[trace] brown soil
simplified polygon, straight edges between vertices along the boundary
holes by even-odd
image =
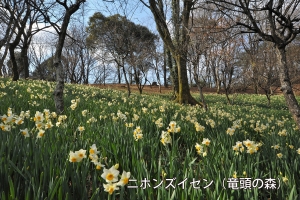
[[[91,84],[91,86],[102,88],[106,88],[118,90],[127,91],[127,87],[126,84],[104,84],[106,85],[100,84]],[[144,93],[142,94],[158,94],[160,93],[159,88],[159,86],[155,86],[145,85],[142,92]],[[172,88],[170,87],[167,88],[162,86],[161,89],[161,93],[164,94],[172,93]],[[244,91],[239,91],[236,93],[247,94],[254,94],[254,90],[250,88],[249,88]],[[216,93],[216,88],[203,88],[203,92],[206,93]],[[293,88],[296,95],[300,95],[300,84],[295,84]],[[132,93],[139,93],[139,91],[136,85],[131,85],[131,87],[130,88]],[[191,92],[193,93],[197,93],[199,92],[197,87],[191,87]],[[280,87],[279,87],[275,90],[274,94],[282,94],[281,90],[280,92]],[[260,94],[264,94],[263,90],[260,90],[259,92]],[[224,93],[224,90],[221,90],[221,93]]]

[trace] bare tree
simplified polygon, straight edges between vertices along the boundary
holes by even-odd
[[[187,58],[188,46],[190,39],[189,34],[189,22],[191,11],[194,7],[197,1],[188,0],[184,0],[181,4],[179,0],[172,0],[171,4],[172,8],[171,17],[173,30],[172,35],[166,21],[165,14],[163,9],[165,4],[162,0],[148,0],[149,6],[143,1],[141,0],[145,6],[150,9],[154,17],[157,27],[157,29],[164,43],[168,49],[171,53],[173,58],[175,59],[177,68],[175,72],[175,77],[173,74],[173,79],[178,80],[178,87],[175,92],[176,96],[175,102],[182,103],[190,104],[194,105],[199,103],[191,96],[190,91],[187,74]]]
[[[247,36],[242,39],[242,45],[244,49],[247,54],[247,56],[249,63],[249,70],[251,70],[251,77],[253,84],[255,94],[257,94],[259,93],[258,88],[259,90],[258,79],[259,74],[258,72],[259,68],[258,63],[258,58],[259,54],[258,53],[259,49],[259,45],[260,41],[257,34],[244,34]]]
[[[55,72],[53,64],[53,60],[55,48],[55,44],[53,41],[57,40],[53,33],[43,32],[39,35],[34,35],[33,40],[30,45],[29,51],[29,55],[31,63],[32,68],[33,66],[32,78],[53,81],[55,80]]]
[[[281,0],[277,1],[270,0],[266,1],[256,1],[240,0],[236,1],[226,0],[213,0],[207,2],[213,3],[219,10],[221,12],[234,21],[236,21],[235,25],[244,28],[243,33],[255,33],[259,35],[261,39],[272,42],[275,47],[277,58],[277,63],[282,91],[290,112],[299,128],[300,128],[300,108],[293,91],[290,79],[288,61],[287,63],[286,49],[287,45],[293,41],[300,32],[299,26],[300,22],[299,9],[300,9],[299,5],[300,1],[298,0],[285,1]],[[234,18],[231,16],[237,16]]]
[[[66,0],[60,1],[62,0],[53,0],[45,2],[41,2],[41,4],[37,4],[34,0],[30,0],[30,4],[36,8],[44,18],[44,20],[52,26],[55,30],[58,35],[58,41],[56,45],[56,49],[54,57],[54,66],[56,69],[56,80],[57,84],[53,94],[54,96],[54,100],[57,112],[58,113],[62,113],[64,110],[63,92],[64,90],[64,80],[65,74],[64,69],[62,65],[62,52],[66,36],[67,36],[67,31],[69,23],[70,23],[71,17],[80,7],[86,0],[77,0],[74,2],[67,2]],[[64,13],[62,15],[58,13]]]
[[[19,44],[22,36],[26,27],[27,22],[30,17],[31,11],[31,6],[25,1],[7,0],[5,1],[4,1],[2,5],[1,5],[3,10],[4,8],[6,12],[10,14],[10,16],[13,20],[13,22],[16,26],[17,30],[18,30],[13,39],[11,42],[7,41],[8,49],[10,54],[10,58],[12,66],[13,76],[13,81],[17,81],[19,78],[19,72],[15,54],[15,50],[16,48]]]
[[[0,27],[1,25],[0,31],[2,38],[1,36],[0,43],[0,51],[4,46],[4,51],[2,55],[1,54],[0,65],[0,76],[3,76],[3,74],[2,70],[4,70],[4,64],[8,51],[9,44],[8,46],[8,44],[12,37],[15,32],[16,27],[17,25],[14,20],[14,17],[11,15],[15,14],[6,10],[9,9],[13,6],[13,10],[16,9],[17,4],[10,4],[10,2],[8,1],[1,1],[0,4]]]
[[[258,82],[258,86],[263,90],[268,101],[267,105],[270,106],[271,104],[271,95],[273,95],[273,92],[278,88],[276,83],[278,83],[278,71],[275,64],[275,59],[276,59],[271,46],[267,42],[265,49],[264,48],[261,58],[262,56],[262,62],[261,67],[259,72]]]

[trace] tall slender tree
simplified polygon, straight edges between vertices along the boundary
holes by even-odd
[[[150,9],[154,17],[156,23],[157,29],[164,43],[170,52],[172,56],[176,62],[176,68],[173,73],[173,77],[175,85],[175,93],[176,97],[175,101],[179,103],[192,104],[192,105],[199,104],[191,95],[188,81],[187,70],[187,61],[188,45],[190,40],[189,31],[189,22],[191,11],[198,0],[171,0],[171,19],[173,28],[172,35],[166,20],[165,14],[163,8],[165,4],[163,0],[149,0],[148,4],[142,0],[141,1],[144,5]]]
[[[56,87],[53,93],[57,113],[61,114],[64,110],[63,91],[64,93],[64,80],[65,74],[64,69],[62,65],[62,52],[66,36],[67,36],[67,31],[69,23],[70,23],[71,17],[80,7],[86,0],[77,0],[74,2],[69,2],[65,0],[53,0],[40,3],[42,4],[37,4],[35,0],[29,0],[34,7],[44,16],[45,22],[49,23],[55,30],[58,35],[58,40],[56,46],[56,50],[54,56],[54,66],[56,70]],[[59,13],[63,13],[63,15],[59,14],[57,18],[55,11],[59,11]],[[59,9],[62,8],[62,10]]]

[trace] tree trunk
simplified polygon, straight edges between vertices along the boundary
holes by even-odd
[[[172,59],[173,61],[173,57],[171,55],[170,51],[166,52],[168,53],[168,63],[170,71],[171,81],[172,81],[173,89],[174,94],[176,94],[179,92],[178,83],[179,85],[178,80],[178,70],[176,66],[174,65],[173,64]],[[176,64],[176,61],[175,62]]]
[[[176,62],[178,70],[178,94],[177,92],[175,101],[181,104],[188,104],[195,105],[200,103],[198,102],[191,96],[189,87],[187,75],[186,60],[181,57],[181,55],[177,55],[176,58]]]
[[[228,105],[231,105],[232,104],[229,97],[229,92],[226,88],[225,90],[225,93]]]
[[[24,77],[25,79],[29,77],[29,66],[28,51],[28,46],[27,41],[25,44],[25,40],[22,48],[21,51],[21,62],[23,66],[22,66],[24,70]]]
[[[5,44],[4,51],[4,52],[0,60],[0,76],[3,76],[2,69],[4,69],[4,62],[7,55],[9,49],[9,45],[5,45],[11,38],[16,28],[16,24],[12,23],[14,22],[13,18],[10,18],[9,22],[8,22],[6,31],[4,36],[3,37],[0,41],[0,50]]]
[[[2,70],[4,70],[4,62],[8,52],[8,48],[6,45],[2,58],[0,60],[0,76],[4,76],[4,73],[2,73]]]
[[[221,81],[218,79],[216,80],[217,92],[216,90],[217,94],[220,94],[221,85]]]
[[[168,51],[165,45],[164,46],[164,60],[163,69],[163,73],[164,87],[168,88],[166,87],[168,87],[167,76],[167,71],[168,59],[168,55],[167,53]]]
[[[117,69],[118,83],[121,84],[121,72],[119,64],[117,68]]]
[[[200,83],[197,83],[197,87],[199,91],[200,95],[200,97],[203,107],[205,110],[206,111],[207,111],[207,107],[203,93],[203,88]]]
[[[172,11],[171,16],[173,23],[173,38],[172,38],[163,12],[160,8],[159,4],[163,5],[162,0],[158,2],[154,0],[149,0],[149,7],[154,17],[156,24],[157,29],[164,43],[168,49],[171,53],[176,62],[177,69],[172,71],[178,73],[178,85],[174,84],[175,87],[178,86],[178,93],[175,88],[175,93],[176,97],[175,101],[179,103],[191,104],[194,105],[199,103],[191,96],[187,75],[187,69],[186,62],[188,46],[190,38],[188,33],[189,21],[190,13],[195,2],[190,0],[183,0],[182,11],[180,10],[181,1],[177,0],[172,0]],[[176,76],[174,81],[176,81]]]
[[[58,32],[59,36],[58,42],[56,46],[55,58],[54,62],[54,66],[56,69],[56,87],[53,93],[54,97],[54,100],[56,108],[57,113],[59,114],[63,113],[64,109],[64,101],[63,97],[64,85],[64,69],[62,65],[62,51],[64,44],[65,38],[67,33],[67,29],[70,21],[71,15],[77,11],[80,7],[81,3],[86,2],[83,0],[77,0],[75,4],[74,4],[69,7],[67,5],[65,0],[64,3],[60,2],[59,4],[63,5],[66,9],[62,24],[59,33]]]
[[[56,87],[53,93],[54,97],[55,107],[56,105],[56,110],[58,114],[62,114],[64,110],[64,101],[63,97],[64,85],[64,79],[65,75],[64,70],[62,64],[62,56],[61,56],[66,34],[66,32],[69,22],[71,15],[66,10],[66,14],[59,35],[58,44],[57,42],[54,63],[54,67],[56,70]]]
[[[15,81],[19,80],[19,75],[17,63],[14,51],[15,47],[13,44],[11,44],[9,45],[10,59],[12,63],[13,79],[11,80]]]
[[[279,47],[277,44],[276,47],[277,60],[279,71],[279,75],[281,86],[281,90],[283,93],[286,102],[290,112],[298,127],[300,130],[300,108],[298,103],[295,97],[290,80],[289,75],[286,57],[286,54],[285,47]]]
[[[124,64],[122,67],[123,72],[127,87],[128,95],[129,98],[131,94],[130,85],[129,81],[128,81],[125,69]]]

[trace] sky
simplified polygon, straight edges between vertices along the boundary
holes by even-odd
[[[139,24],[148,27],[149,30],[157,34],[156,26],[151,11],[146,7],[138,0],[116,0],[112,1],[104,0],[87,0],[84,5],[83,9],[78,10],[73,16],[73,20],[71,20],[71,24],[69,26],[78,19],[80,20],[80,23],[84,22],[84,26],[88,25],[89,18],[96,12],[100,12],[107,16],[118,14],[123,15],[121,16],[126,16],[128,20],[132,21],[137,24]],[[48,28],[47,31],[51,33],[40,32],[36,35],[32,41],[33,45],[38,44],[43,45],[45,42],[44,51],[49,53],[46,55],[51,55],[52,48],[47,47],[47,42],[56,40],[54,38],[56,34],[53,28]],[[51,35],[52,32],[55,35]],[[31,66],[31,72],[33,69]]]
[[[119,14],[125,16],[130,20],[137,24],[139,24],[148,27],[151,31],[156,32],[156,26],[151,11],[146,7],[138,0],[113,0],[115,1],[109,0],[111,1],[105,0],[87,0],[86,3],[85,7],[86,17],[86,21],[87,23],[89,17],[91,16],[96,12],[100,12],[107,16],[113,15],[118,13]]]

